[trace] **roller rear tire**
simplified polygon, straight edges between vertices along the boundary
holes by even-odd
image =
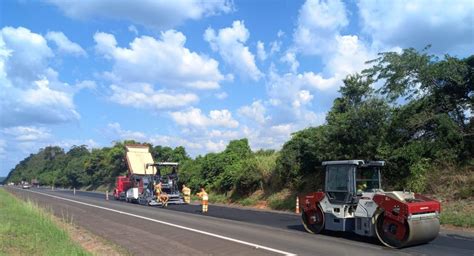
[[[316,209],[305,212],[303,210],[302,217],[302,222],[305,229],[307,231],[310,233],[315,234],[321,233],[324,229],[325,223],[324,213],[319,205],[316,208]]]

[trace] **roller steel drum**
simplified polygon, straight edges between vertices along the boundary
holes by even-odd
[[[309,233],[316,234],[320,233],[324,228],[325,223],[324,214],[319,204],[316,208],[307,212],[302,211],[302,222],[304,226],[304,227]]]
[[[405,223],[402,224],[384,216],[384,212],[382,211],[375,215],[375,225],[376,234],[381,243],[389,247],[398,248],[419,244],[427,243],[433,240],[438,236],[440,225],[438,214],[434,213],[415,215]]]

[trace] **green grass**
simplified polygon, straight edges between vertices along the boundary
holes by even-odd
[[[277,193],[272,194],[267,198],[268,204],[271,209],[278,210],[286,210],[293,211],[295,208],[296,197],[292,192],[287,189],[285,189]]]
[[[30,202],[24,202],[17,199],[7,193],[4,189],[0,189],[0,255],[91,255],[81,247],[73,242],[65,231],[59,228],[54,222],[52,215]]]
[[[209,193],[209,202],[212,203],[219,203],[224,204],[228,203],[229,200],[228,199],[224,194],[221,194]]]
[[[245,206],[253,206],[257,204],[258,202],[258,198],[254,197],[246,197],[248,198],[244,198],[237,201],[238,204]]]
[[[456,201],[443,204],[441,214],[440,216],[442,224],[447,224],[467,228],[474,228],[474,203],[469,200],[465,201]]]
[[[236,203],[245,206],[255,206],[260,204],[263,198],[263,191],[259,190],[261,191],[257,191],[252,194],[248,196],[242,197],[235,200]]]

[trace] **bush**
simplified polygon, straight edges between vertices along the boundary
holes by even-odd
[[[241,167],[241,171],[237,175],[235,182],[236,194],[243,196],[251,194],[261,186],[262,176],[261,170],[259,170],[259,166],[258,162],[256,158],[245,159],[240,167]]]
[[[408,189],[412,191],[420,193],[425,191],[427,185],[426,181],[427,179],[426,174],[427,172],[430,168],[431,167],[428,161],[428,159],[423,159],[419,161],[410,166],[410,176],[408,177],[407,184]]]
[[[457,194],[456,195],[457,198],[462,199],[468,199],[474,197],[474,184],[470,183],[472,184],[470,186],[461,188]]]

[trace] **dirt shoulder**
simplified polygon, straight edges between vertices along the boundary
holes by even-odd
[[[53,216],[55,223],[64,230],[66,231],[72,240],[83,247],[87,251],[94,255],[122,256],[127,255],[131,255],[131,253],[127,250],[114,243],[94,234],[83,228],[63,221],[58,218]]]

